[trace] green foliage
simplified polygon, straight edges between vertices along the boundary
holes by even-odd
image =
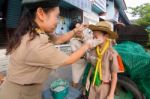
[[[140,18],[135,21],[135,23],[142,26],[146,26],[150,25],[150,3],[146,3],[146,4],[141,5],[134,8],[130,7],[131,11],[132,10],[131,14],[134,16],[139,16]]]
[[[146,30],[149,34],[149,40],[147,44],[147,47],[150,48],[150,30]]]

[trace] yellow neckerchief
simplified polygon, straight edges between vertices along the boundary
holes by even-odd
[[[110,44],[110,40],[107,40],[103,48],[101,50],[98,45],[96,48],[96,50],[98,57],[98,59],[96,64],[96,68],[94,73],[93,86],[95,83],[97,74],[99,71],[99,76],[101,81],[102,79],[102,59],[105,52],[108,48]]]

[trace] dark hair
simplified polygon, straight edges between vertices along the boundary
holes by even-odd
[[[36,16],[36,12],[38,7],[37,8],[31,9],[30,10],[26,8],[23,9],[22,17],[21,15],[20,21],[18,25],[18,26],[13,34],[10,38],[9,40],[7,49],[6,54],[7,55],[11,54],[14,50],[16,50],[21,43],[21,40],[24,35],[29,33],[30,37],[31,37],[29,41],[33,40],[38,34],[36,33],[35,28],[38,28],[38,26],[34,21],[34,20]],[[43,8],[43,10],[46,14],[48,12],[50,8]]]
[[[105,31],[101,31],[101,32],[103,35],[107,35],[108,33]]]
[[[77,23],[82,24],[82,20],[78,19],[74,19],[76,20],[73,20],[71,24],[69,29],[71,30],[74,29]]]

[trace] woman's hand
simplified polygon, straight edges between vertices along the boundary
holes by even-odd
[[[91,49],[96,47],[98,45],[102,43],[101,40],[97,39],[89,39],[91,40],[87,40],[85,43],[89,45],[89,49],[90,47]]]
[[[106,99],[114,99],[114,95],[110,95],[106,97],[108,98]]]
[[[79,26],[74,29],[73,28],[74,33],[83,32],[84,29],[88,27],[88,25],[86,24],[82,24]]]

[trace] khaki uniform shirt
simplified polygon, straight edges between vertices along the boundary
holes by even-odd
[[[82,47],[83,43],[82,39],[78,38],[72,38],[70,41],[70,45],[73,53],[74,52],[78,50],[78,49]]]
[[[110,46],[104,54],[103,56],[102,63],[102,80],[105,82],[109,82],[111,79],[111,73],[113,72],[117,73],[119,70],[118,66],[119,68],[119,66],[117,58],[118,53],[111,47],[113,46]],[[90,52],[89,52],[87,57],[89,61],[94,65],[92,66],[96,66],[97,59],[97,55],[95,50],[94,50]]]
[[[8,67],[7,80],[8,80],[15,83],[24,85],[25,84],[39,83],[39,84],[44,82],[47,78],[49,73],[52,69],[56,69],[64,63],[64,62],[68,57],[67,55],[61,52],[56,48],[54,46],[52,43],[49,43],[48,36],[45,34],[41,34],[31,41],[29,41],[29,34],[28,34],[24,36],[19,47],[10,55],[10,59]]]

